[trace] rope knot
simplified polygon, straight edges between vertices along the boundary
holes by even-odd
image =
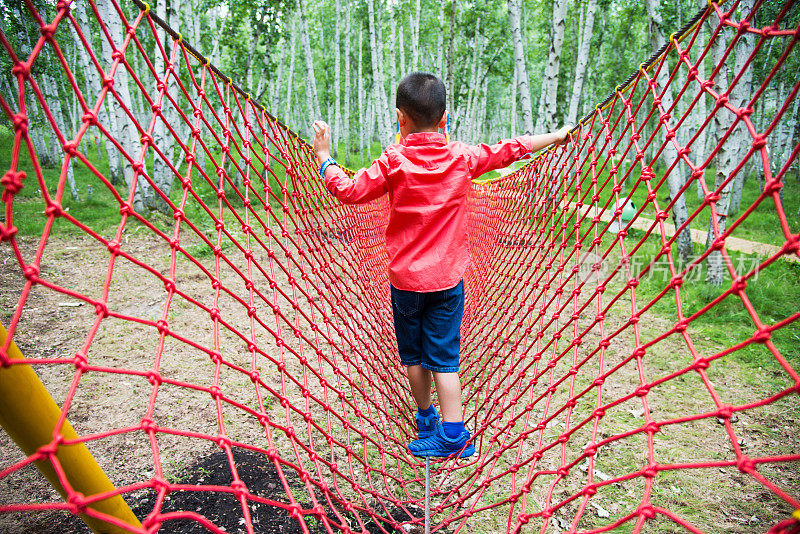
[[[729,419],[733,414],[733,407],[728,404],[723,404],[718,410],[716,416],[723,419]]]
[[[769,340],[770,340],[771,336],[771,332],[767,326],[758,330],[753,334],[752,339],[756,342],[760,343],[764,343]]]
[[[16,171],[8,170],[0,180],[0,185],[4,186],[5,188],[3,199],[5,202],[9,202],[11,197],[23,189],[24,185],[23,182],[26,177],[26,173],[23,171]]]
[[[145,432],[149,434],[153,434],[157,431],[157,427],[154,422],[152,418],[146,416],[146,417],[142,418],[140,422],[140,428]]]
[[[11,226],[7,226],[3,224],[0,224],[0,243],[7,241],[12,241],[14,237],[18,232],[18,228]],[[3,198],[4,202],[9,202],[4,198]]]
[[[77,156],[77,144],[74,140],[70,140],[63,145],[63,151],[71,157]]]
[[[63,211],[60,205],[52,201],[48,201],[48,203],[43,213],[49,217],[53,217],[56,218],[62,216],[64,212]]]
[[[46,41],[52,41],[52,38],[55,32],[55,23],[50,25],[45,25],[40,28],[40,33]]]
[[[739,293],[744,290],[747,286],[747,278],[740,276],[733,281],[731,285],[731,290],[734,292]]]
[[[744,473],[752,474],[755,470],[755,462],[751,459],[745,456],[738,459],[736,465],[739,470]]]
[[[89,368],[87,359],[86,355],[81,352],[76,352],[73,358],[73,364],[77,370],[81,373],[85,373]]]
[[[146,375],[148,381],[153,387],[162,385],[163,380],[161,376],[158,372],[154,370],[149,370]]]
[[[109,312],[108,307],[105,302],[96,302],[95,305],[95,313],[101,318],[105,318],[109,316]]]
[[[30,67],[28,63],[20,62],[12,66],[12,75],[17,77],[21,76],[22,78],[27,79],[30,75]]]
[[[78,492],[74,492],[69,495],[67,504],[69,505],[70,510],[72,514],[77,515],[81,515],[85,513],[88,504],[86,499],[82,493]]]
[[[38,276],[40,272],[39,266],[34,265],[29,265],[23,268],[23,273],[24,277],[28,280],[34,283],[38,282]]]
[[[14,128],[17,132],[25,134],[28,129],[28,121],[27,116],[23,113],[19,113],[14,115],[12,119],[12,123]]]
[[[646,520],[653,519],[656,515],[654,508],[649,504],[639,507],[639,515]]]
[[[654,434],[660,431],[660,425],[654,421],[650,421],[644,428],[645,432],[650,434]]]

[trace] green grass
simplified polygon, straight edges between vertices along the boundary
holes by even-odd
[[[734,231],[733,236],[740,238],[780,246],[785,242],[785,237],[781,231],[780,220],[774,199],[770,197],[759,200],[761,193],[760,185],[755,174],[750,174],[744,182],[740,208],[729,213],[728,222],[729,227],[751,207],[758,202],[753,211]],[[796,234],[800,229],[800,180],[796,171],[785,174],[783,186],[783,209],[791,232]],[[641,216],[653,219],[656,211],[653,203],[647,201],[648,190],[646,182],[638,181],[639,173],[634,171],[627,181],[624,192],[619,194],[622,201],[633,188],[632,200],[637,207],[646,206]],[[692,219],[690,227],[704,231],[708,229],[710,210],[708,206],[701,207],[704,202],[698,198],[696,184],[692,183],[685,194],[689,216],[700,210]],[[665,170],[657,167],[655,177],[651,178],[650,185],[654,191],[658,187],[656,201],[660,209],[665,209],[669,204],[669,194],[666,182],[658,186]],[[597,184],[600,207],[605,205],[613,195],[613,180],[603,186],[609,175],[609,171],[606,167],[597,177]],[[575,200],[583,198],[583,203],[590,203],[594,192],[591,174],[585,171],[580,184],[582,190]],[[707,187],[712,191],[714,184],[714,169],[707,169],[704,178]],[[614,211],[613,202],[609,210]]]
[[[733,292],[707,310],[702,311],[716,299],[731,289],[731,278],[726,269],[723,282],[719,287],[705,283],[706,261],[702,262],[686,274],[680,290],[684,318],[703,312],[691,321],[689,333],[712,346],[730,347],[751,338],[757,327],[745,304],[745,298],[752,307],[761,323],[767,326],[773,325],[797,313],[800,300],[800,263],[778,260],[762,270],[755,272],[748,280],[743,297]],[[641,281],[636,290],[637,305],[640,309],[653,301],[652,313],[677,322],[675,291],[670,290],[659,299],[659,294],[670,282],[670,275],[664,255],[657,259],[661,250],[661,238],[655,235],[645,238],[643,230],[631,229],[625,239],[626,250],[630,251],[637,243],[643,242],[633,255],[632,268],[636,275],[654,260],[659,267],[641,275]],[[771,341],[794,368],[800,367],[800,324],[795,322],[772,332]],[[762,343],[752,343],[734,352],[734,357],[752,367],[776,367],[775,359]],[[754,271],[764,259],[752,254],[728,251],[738,277]],[[606,234],[600,248],[605,251],[611,244],[612,238]],[[702,244],[694,243],[695,258],[703,252]],[[582,235],[588,233],[592,224],[584,223],[581,228]],[[619,254],[615,250],[610,257],[612,264],[619,260]],[[680,270],[686,267],[679,262],[676,268]]]

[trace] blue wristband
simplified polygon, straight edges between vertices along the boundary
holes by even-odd
[[[322,163],[319,172],[320,176],[324,179],[325,177],[325,173],[328,167],[328,166],[332,165],[339,166],[339,164],[333,158],[329,157],[324,161]]]

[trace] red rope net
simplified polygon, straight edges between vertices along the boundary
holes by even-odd
[[[185,519],[223,533],[203,509],[170,507],[170,496],[188,492],[228,494],[241,531],[257,532],[254,510],[262,505],[285,510],[302,531],[405,531],[422,525],[423,465],[404,448],[414,434],[412,402],[393,336],[383,235],[388,200],[353,207],[340,205],[322,189],[311,149],[145,9],[91,1],[71,10],[65,1],[41,11],[28,1],[23,15],[41,31],[34,43],[0,32],[13,82],[0,104],[11,125],[11,158],[2,180],[5,321],[10,335],[0,351],[3,367],[24,364],[7,356],[13,338],[94,454],[129,503],[148,492],[157,496],[146,510],[137,509],[146,533]],[[467,303],[463,326],[462,377],[467,425],[474,432],[477,454],[467,460],[435,463],[432,481],[433,531],[646,532],[798,532],[799,514],[798,306],[765,311],[762,288],[797,283],[798,227],[781,193],[796,163],[798,6],[758,2],[749,12],[735,1],[724,8],[713,3],[646,68],[641,69],[580,124],[570,145],[546,153],[515,173],[473,187],[471,224],[472,266],[465,276]],[[72,490],[65,499],[14,489],[36,484],[33,461],[57,462],[54,451],[72,442],[55,431],[52,443],[28,457],[3,446],[0,513],[21,525],[36,512],[57,510],[98,515]],[[73,174],[82,175],[119,215],[113,225],[102,225],[64,197]],[[193,457],[222,450],[227,483],[210,484],[175,476]],[[241,472],[240,452],[254,453],[275,476],[272,493],[253,492]],[[735,212],[730,201],[745,174],[752,192]],[[751,227],[765,218],[772,221],[767,245]],[[58,179],[51,180],[43,160],[55,149]],[[17,235],[21,223],[35,223],[37,239]],[[71,128],[62,107],[77,101]]]

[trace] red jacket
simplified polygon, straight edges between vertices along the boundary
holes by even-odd
[[[492,170],[507,166],[532,150],[532,139],[529,135],[503,141],[491,146],[484,144],[472,146],[459,142],[447,143],[444,134],[429,132],[411,133],[399,144],[392,144],[369,168],[359,170],[351,180],[339,167],[329,166],[325,177],[326,188],[340,201],[351,204],[370,202],[388,192],[390,209],[386,233],[386,246],[389,256],[389,280],[397,289],[423,292],[431,292],[455,287],[462,278],[470,259],[467,231],[467,199],[472,179]]]

